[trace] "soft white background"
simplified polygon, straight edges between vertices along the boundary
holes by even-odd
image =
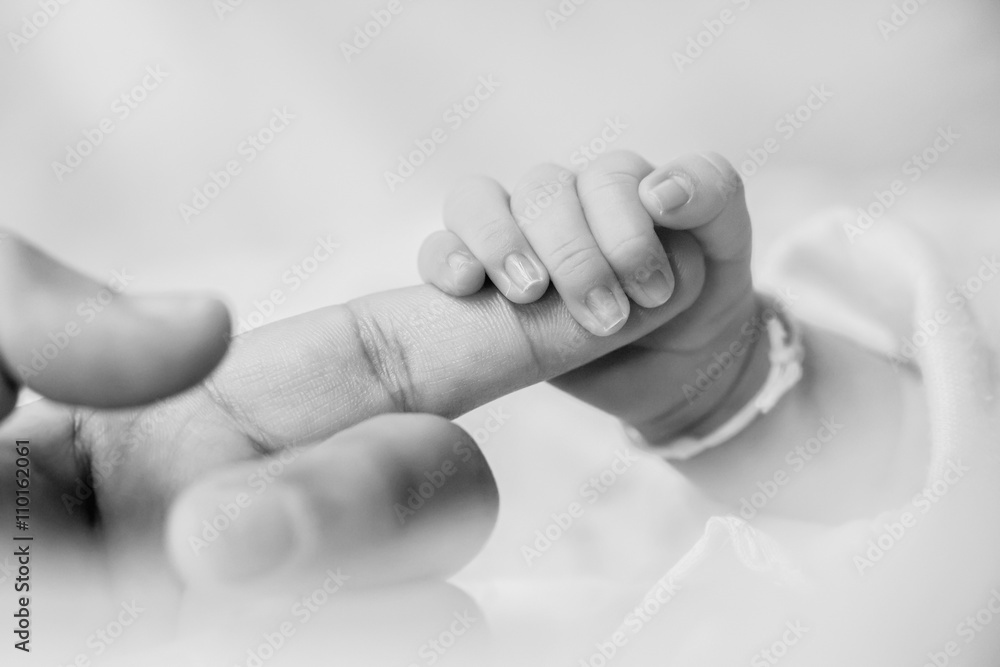
[[[275,287],[290,297],[276,318],[416,281],[415,256],[421,238],[439,226],[438,208],[451,182],[470,171],[492,174],[510,187],[521,172],[540,160],[567,163],[579,145],[596,137],[609,117],[629,125],[615,147],[639,151],[655,163],[689,150],[714,149],[737,161],[776,133],[775,122],[804,101],[813,85],[825,85],[835,96],[747,182],[760,257],[779,231],[831,205],[866,206],[900,174],[901,163],[930,144],[938,127],[951,126],[962,138],[890,211],[932,235],[958,278],[972,273],[982,255],[1000,251],[998,178],[1000,174],[1000,5],[986,0],[929,0],[902,30],[885,40],[875,24],[893,11],[888,0],[800,1],[754,0],[746,11],[727,1],[589,0],[554,31],[544,15],[557,1],[460,2],[456,0],[403,0],[403,12],[349,64],[338,47],[385,2],[247,1],[220,20],[209,0],[178,2],[73,0],[15,55],[5,36],[39,5],[21,0],[0,7],[0,221],[98,277],[120,268],[136,276],[133,291],[195,289],[221,293],[241,318]],[[608,443],[618,438],[613,422],[545,386],[500,401],[511,419],[483,445],[496,469],[504,504],[495,540],[469,575],[527,575],[517,548],[571,499],[582,478],[610,462]],[[273,107],[286,107],[297,119],[205,212],[184,224],[177,207],[232,157],[247,134],[265,126]],[[444,109],[472,92],[480,75],[493,75],[502,86],[406,183],[391,194],[382,174],[442,121]],[[167,79],[72,173],[59,182],[50,165],[110,112],[113,100],[137,84],[151,64],[169,73]],[[694,64],[679,73],[671,55],[728,6],[738,18]],[[342,247],[301,290],[290,293],[280,276],[312,251],[317,236],[330,234]],[[618,512],[602,525],[596,511],[588,526],[597,542],[614,539],[608,530],[628,531],[629,521]],[[679,554],[703,524],[695,518],[649,539],[676,539]],[[998,286],[990,284],[976,306],[996,333]],[[483,425],[484,409],[461,420],[472,430]]]

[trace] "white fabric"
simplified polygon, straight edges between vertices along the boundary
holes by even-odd
[[[1000,474],[992,356],[967,308],[947,301],[953,286],[939,271],[933,254],[905,228],[883,220],[851,244],[842,225],[855,221],[851,213],[832,213],[785,240],[765,276],[770,287],[795,295],[790,307],[798,316],[891,354],[939,309],[948,312],[950,322],[922,345],[914,359],[924,381],[922,388],[912,373],[901,370],[899,396],[864,395],[866,377],[856,378],[858,404],[871,403],[902,416],[899,443],[887,443],[902,467],[923,466],[924,487],[933,488],[955,466],[969,469],[926,513],[912,501],[920,486],[894,494],[895,506],[861,508],[848,520],[788,518],[765,507],[749,521],[739,517],[739,504],[714,501],[652,457],[645,458],[544,555],[533,564],[530,582],[483,580],[469,585],[491,620],[507,664],[600,664],[618,628],[622,645],[614,650],[613,664],[772,665],[760,651],[773,646],[781,665],[914,665],[935,664],[994,665],[1000,655]],[[659,580],[676,583],[678,591],[642,628],[630,614]],[[713,477],[739,479],[741,458],[723,447],[710,453]],[[841,488],[812,488],[818,507],[849,502],[856,490],[848,483]],[[870,569],[854,560],[880,539],[889,548]],[[896,530],[905,511],[915,518],[890,546],[885,527]],[[682,545],[687,523],[703,515],[701,535]],[[829,446],[850,452],[849,429]],[[843,464],[833,449],[813,466]],[[976,632],[966,619],[993,619]],[[867,478],[863,461],[846,461]],[[752,491],[759,476],[741,480]]]
[[[504,399],[492,408],[503,433],[476,432],[476,415],[462,419],[489,453],[501,489],[501,517],[492,539],[478,559],[455,580],[460,588],[391,589],[341,598],[264,665],[365,664],[365,665],[993,666],[1000,655],[1000,458],[997,445],[994,358],[966,307],[948,300],[954,286],[936,268],[936,260],[906,229],[883,221],[850,244],[842,226],[853,215],[832,213],[787,239],[767,270],[766,281],[803,321],[808,352],[804,384],[811,391],[809,366],[823,360],[823,345],[840,349],[878,348],[857,365],[844,364],[836,386],[851,389],[839,399],[858,414],[832,414],[846,425],[796,477],[752,514],[741,503],[767,482],[772,471],[793,471],[785,456],[804,439],[774,430],[761,443],[723,445],[689,461],[688,475],[624,442],[616,421],[593,416],[593,409],[573,402],[559,404],[554,389],[542,387]],[[188,600],[188,625],[160,663],[146,655],[115,664],[249,664],[245,646],[255,646],[286,617],[291,600],[256,599],[220,611],[205,599]],[[944,309],[950,321],[921,342],[913,364],[900,364],[893,392],[872,393],[905,339]],[[471,614],[476,628],[441,656],[420,651],[461,614]],[[577,485],[610,469],[614,460],[628,467],[590,503]],[[574,500],[584,512],[548,544],[538,541]],[[877,428],[853,419],[862,414],[888,415],[892,438],[881,439]],[[916,499],[922,488],[947,490],[923,511]],[[217,626],[189,621],[209,615],[229,619],[231,628],[220,636]],[[835,329],[861,344],[844,348],[820,328]],[[585,438],[619,442],[599,452],[583,446]],[[858,564],[881,541],[886,549],[867,567]]]

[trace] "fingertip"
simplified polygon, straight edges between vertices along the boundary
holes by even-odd
[[[196,384],[215,369],[224,357],[229,347],[232,323],[229,310],[221,300],[215,297],[179,294],[122,297],[120,312],[105,319],[95,320],[95,335],[110,341],[117,337],[120,342],[118,354],[123,363],[117,373],[131,375],[131,396],[109,396],[108,403],[125,405],[145,403],[180,392]]]
[[[481,450],[467,432],[441,416],[421,414],[385,414],[354,426],[305,450],[287,450],[258,461],[249,461],[203,479],[183,491],[171,507],[165,529],[165,540],[174,568],[186,582],[208,587],[277,583],[336,564],[351,576],[352,587],[448,576],[462,568],[480,550],[495,526],[499,502],[496,482]]]
[[[434,233],[427,237],[421,246],[418,257],[418,271],[423,281],[431,284],[449,295],[457,297],[469,296],[482,288],[486,277],[485,267],[473,254],[459,237],[452,232],[442,230]]]
[[[97,407],[124,407],[143,404],[177,393],[199,382],[220,363],[228,347],[231,322],[227,307],[218,299],[199,296],[175,295],[137,297],[123,293],[128,281],[103,285],[64,265],[28,243],[11,234],[0,246],[0,308],[8,317],[0,323],[0,342],[4,346],[0,357],[6,376],[58,402]]]
[[[644,265],[632,275],[632,280],[626,286],[627,294],[640,306],[647,309],[656,308],[664,304],[672,297],[676,284],[675,278],[665,255],[663,261],[650,262],[648,266]]]
[[[701,153],[685,155],[655,169],[640,182],[639,188],[640,200],[656,222],[677,229],[687,228],[707,216],[716,215],[732,201],[734,196],[743,190],[743,180],[738,170],[724,157],[716,152],[709,151]]]
[[[484,265],[467,251],[457,250],[450,253],[446,259],[446,267],[442,267],[438,287],[450,295],[458,297],[468,296],[477,292],[483,287],[486,277],[486,271]]]
[[[695,193],[695,186],[690,176],[682,171],[675,164],[657,169],[640,182],[639,191],[640,200],[647,211],[656,223],[663,224],[668,223],[672,220],[672,216],[692,200]]]
[[[737,169],[721,155],[709,152],[684,156],[660,167],[643,179],[639,188],[641,202],[657,225],[671,230],[690,230],[704,247],[708,258],[714,261],[746,261],[751,251],[751,221],[746,201],[743,180]]]
[[[629,300],[621,286],[617,284],[610,287],[604,286],[598,286],[590,290],[585,296],[583,305],[585,309],[584,316],[577,318],[581,325],[596,336],[610,336],[621,330],[627,322],[631,310]]]
[[[512,252],[504,258],[502,269],[497,269],[495,282],[498,288],[509,301],[522,305],[532,303],[540,299],[546,292],[550,283],[550,277],[543,263],[530,248],[524,248],[522,252]]]
[[[307,504],[298,488],[275,480],[262,489],[249,487],[247,470],[232,471],[200,481],[184,490],[170,508],[165,527],[165,540],[169,556],[176,572],[188,583],[203,586],[231,585],[258,580],[284,570],[310,549],[309,538],[310,529]]]

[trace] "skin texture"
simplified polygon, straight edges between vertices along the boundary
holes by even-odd
[[[743,330],[759,311],[750,275],[751,225],[740,176],[725,159],[714,153],[684,156],[654,170],[644,159],[630,152],[611,152],[598,157],[578,178],[553,165],[539,165],[518,182],[510,196],[494,181],[479,177],[462,182],[451,194],[445,206],[445,223],[449,230],[429,236],[421,251],[420,268],[424,279],[456,297],[476,292],[486,273],[510,301],[527,304],[539,299],[550,279],[579,323],[596,335],[608,335],[586,310],[584,293],[598,285],[633,298],[632,312],[663,303],[643,289],[650,276],[664,267],[668,292],[688,277],[671,272],[665,254],[691,236],[705,255],[705,287],[694,306],[668,324],[598,360],[555,379],[556,386],[626,421],[652,440],[661,442],[685,430],[709,431],[749,397],[746,392],[759,386],[766,372],[766,342],[758,344],[694,402],[684,392],[684,384],[693,385],[698,373],[734,343],[746,339]],[[515,252],[547,267],[541,282],[523,293],[511,288],[504,258]],[[681,185],[657,189],[669,179]]]
[[[704,351],[693,342],[724,336],[749,300],[749,223],[739,181],[712,157],[692,156],[663,168],[683,171],[694,186],[690,210],[658,217],[657,237],[675,283],[668,303],[656,308],[635,308],[612,335],[595,336],[583,329],[556,290],[518,306],[491,287],[458,299],[427,285],[377,294],[275,323],[235,339],[226,357],[208,378],[176,395],[210,372],[223,351],[229,321],[213,300],[183,301],[171,327],[147,317],[144,300],[117,297],[84,338],[75,339],[48,369],[27,381],[37,392],[94,408],[72,408],[46,400],[20,409],[0,427],[0,437],[32,438],[40,486],[52,500],[47,525],[74,535],[98,525],[101,537],[118,544],[148,543],[152,554],[170,553],[181,574],[190,580],[253,578],[290,567],[302,569],[331,552],[358,564],[359,577],[374,583],[453,572],[478,550],[496,519],[496,488],[486,462],[469,437],[445,420],[519,388],[547,380],[620,415],[655,419],[689,355]],[[0,330],[11,401],[17,369],[54,323],[68,320],[82,292],[98,289],[16,238],[6,249],[1,303],[16,310],[31,293],[32,315]],[[284,456],[287,463],[262,497],[242,513],[242,529],[226,530],[206,558],[191,558],[190,538],[242,489],[259,464]],[[472,453],[433,508],[401,526],[385,519],[405,484],[442,464],[459,447]],[[612,399],[632,374],[630,409],[618,412]],[[435,538],[445,530],[457,547],[444,558]],[[636,181],[649,167],[628,156]],[[145,408],[116,409],[173,395]],[[399,562],[377,556],[395,552],[406,556]],[[289,544],[286,551],[264,548],[269,543]],[[93,368],[95,357],[109,368]],[[382,417],[388,413],[429,413]],[[733,237],[733,225],[746,227]]]

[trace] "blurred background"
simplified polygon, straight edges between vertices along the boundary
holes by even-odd
[[[983,256],[1000,250],[1000,40],[1000,3],[987,0],[838,2],[590,0],[412,1],[202,0],[170,3],[145,0],[7,0],[0,9],[0,193],[0,222],[97,277],[132,276],[128,291],[209,290],[224,296],[243,328],[418,280],[414,258],[422,237],[440,227],[440,202],[455,179],[472,172],[491,174],[509,187],[528,167],[545,160],[580,168],[590,153],[614,148],[637,151],[656,164],[688,151],[716,149],[741,166],[755,223],[758,262],[782,232],[832,205],[869,209],[897,178],[906,185],[888,211],[932,236],[955,276],[971,274]],[[621,438],[613,421],[547,387],[533,387],[461,418],[495,465],[504,505],[497,531],[485,554],[462,575],[471,582],[526,573],[519,547],[572,495],[583,477],[609,462],[608,444]],[[995,283],[974,304],[991,331],[1000,332]],[[705,522],[697,516],[688,525],[662,526],[684,552]],[[438,128],[446,140],[412,159]],[[509,417],[490,431],[490,410],[500,406]],[[337,249],[314,255],[321,240]],[[264,305],[275,288],[285,299]],[[600,539],[583,526],[578,539]],[[400,162],[419,162],[410,175]],[[934,159],[920,168],[912,156]]]

